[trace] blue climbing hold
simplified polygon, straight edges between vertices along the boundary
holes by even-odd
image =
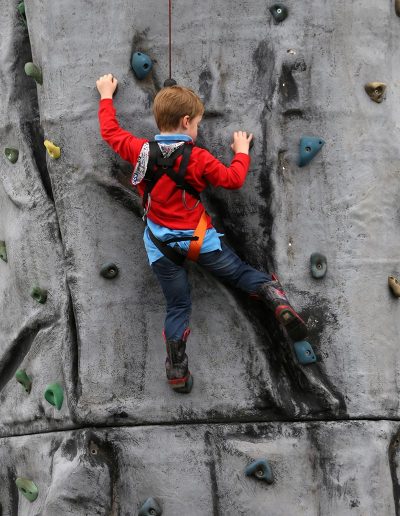
[[[149,56],[141,52],[137,52],[132,55],[131,65],[136,77],[140,80],[144,79],[150,72],[152,68],[153,64]]]
[[[294,349],[298,360],[300,364],[305,365],[315,363],[317,359],[313,350],[309,342],[305,341],[299,341],[294,343]]]
[[[245,472],[247,476],[253,476],[258,479],[266,482],[272,484],[274,480],[272,470],[267,460],[265,459],[260,459],[253,462],[247,467]]]
[[[316,156],[326,142],[322,138],[307,136],[301,138],[300,143],[300,153],[299,166],[302,167],[306,165]]]
[[[148,498],[144,503],[140,509],[138,515],[139,516],[161,516],[162,514],[162,510],[161,508],[154,498]]]
[[[319,253],[313,253],[310,258],[310,269],[311,273],[314,278],[319,279],[323,278],[326,274],[327,270],[327,260],[325,256],[323,254]]]

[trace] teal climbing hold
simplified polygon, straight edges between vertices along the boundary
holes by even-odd
[[[275,4],[268,9],[271,13],[274,19],[277,23],[279,23],[283,21],[287,18],[288,14],[288,10],[285,5],[278,3],[280,4]]]
[[[5,241],[0,241],[0,258],[5,262],[7,262],[7,256],[6,245]]]
[[[316,156],[326,142],[322,138],[307,136],[301,138],[300,143],[300,153],[299,166],[302,167],[306,165]]]
[[[118,267],[113,263],[107,263],[101,267],[100,273],[104,278],[108,279],[112,279],[116,277],[118,275],[119,271]]]
[[[47,290],[41,288],[37,286],[33,286],[30,293],[31,297],[41,304],[45,303],[47,299]]]
[[[37,83],[41,85],[43,84],[43,80],[42,73],[39,67],[33,63],[29,62],[25,64],[24,69],[26,75],[33,78]]]
[[[253,476],[258,479],[267,482],[268,484],[272,484],[274,480],[273,473],[271,467],[266,459],[260,459],[253,462],[246,468],[245,473],[248,476]]]
[[[137,78],[140,80],[144,79],[151,71],[153,65],[152,61],[149,56],[141,52],[137,52],[132,55],[131,64],[132,68]]]
[[[13,148],[5,148],[4,153],[7,159],[13,164],[15,164],[18,160],[19,155],[19,151],[17,149]]]
[[[38,495],[38,488],[33,481],[30,480],[25,478],[19,478],[21,477],[17,478],[15,483],[16,483],[18,489],[22,494],[25,498],[26,498],[31,502],[35,501],[37,499]]]
[[[162,510],[160,506],[155,499],[150,497],[146,500],[142,506],[139,511],[138,516],[161,516],[162,514]]]
[[[27,393],[31,392],[32,381],[30,377],[27,374],[25,370],[19,369],[18,371],[17,369],[15,376],[17,380],[24,388]]]
[[[327,261],[326,257],[322,254],[318,253],[313,253],[310,257],[310,269],[311,273],[314,278],[319,279],[323,278],[326,274],[327,270]]]
[[[294,343],[294,347],[295,353],[300,364],[305,365],[315,363],[317,359],[311,346],[309,342],[305,341],[299,341]]]
[[[64,394],[63,389],[58,383],[54,383],[48,385],[45,390],[44,396],[47,401],[52,405],[56,407],[59,411],[61,409],[63,402],[64,398]]]

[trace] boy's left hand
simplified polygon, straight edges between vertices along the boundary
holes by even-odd
[[[99,92],[101,96],[101,99],[112,99],[114,93],[117,87],[118,83],[117,79],[110,73],[102,76],[96,81],[96,85]]]

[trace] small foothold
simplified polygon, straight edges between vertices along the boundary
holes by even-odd
[[[299,341],[294,343],[294,349],[298,360],[300,364],[305,365],[315,363],[317,359],[311,346],[309,342],[305,341]]]
[[[138,515],[139,516],[161,516],[162,514],[162,509],[154,498],[148,498],[144,503],[140,509]]]
[[[113,263],[110,263],[103,265],[100,271],[101,276],[102,276],[107,279],[112,279],[116,277],[118,275],[119,271],[118,267]]]
[[[0,258],[5,262],[7,262],[7,257],[6,244],[4,241],[0,241]]]
[[[164,87],[170,87],[176,85],[177,85],[177,83],[174,79],[170,78],[168,79],[166,79],[164,83]]]
[[[400,297],[400,282],[393,276],[389,276],[388,278],[388,282],[389,286],[393,293],[396,297]]]
[[[46,302],[47,298],[47,291],[46,289],[42,289],[38,286],[34,286],[31,290],[31,294],[30,292],[31,297],[40,303],[43,304]]]
[[[35,63],[29,62],[27,63],[26,63],[24,68],[26,75],[33,78],[37,83],[41,85],[43,84],[43,80],[42,73],[39,67],[34,64]]]
[[[4,153],[7,159],[13,164],[15,164],[17,161],[19,156],[19,152],[17,149],[13,148],[5,148],[5,149]]]
[[[300,143],[300,153],[299,166],[302,167],[306,165],[316,156],[326,142],[322,138],[306,136],[301,138]]]
[[[31,502],[35,501],[37,499],[38,495],[38,488],[34,483],[34,482],[28,479],[22,478],[17,478],[15,482],[19,491],[21,492],[23,496],[29,500]]]
[[[18,371],[17,369],[15,376],[18,382],[24,387],[26,392],[30,394],[32,384],[32,380],[31,379],[27,374],[25,370],[19,369]]]
[[[400,0],[395,0],[395,11],[398,17],[399,16],[400,18]]]
[[[27,27],[27,22],[26,17],[25,6],[24,2],[20,2],[17,7],[18,12],[25,26]]]
[[[137,52],[132,55],[131,64],[133,70],[137,78],[140,80],[144,79],[151,71],[153,65],[152,61],[149,56],[141,52]]]
[[[365,90],[368,95],[373,101],[377,103],[381,103],[382,102],[384,98],[384,94],[386,90],[387,86],[385,83],[377,82],[371,82],[365,85]]]
[[[274,19],[277,23],[279,23],[283,21],[287,18],[288,14],[288,9],[282,4],[275,4],[268,9],[271,13]]]
[[[49,384],[46,388],[44,395],[45,399],[52,405],[56,407],[59,411],[61,408],[63,403],[64,397],[64,393],[62,387],[57,383],[53,383],[55,384]]]
[[[327,260],[325,256],[319,253],[313,253],[310,258],[310,267],[311,273],[314,278],[319,279],[323,278],[326,274],[327,270]]]
[[[56,159],[57,159],[60,157],[61,153],[61,149],[49,140],[45,140],[44,143],[45,148],[46,146],[47,151],[51,158]]]
[[[245,472],[247,476],[253,476],[258,479],[267,482],[268,484],[272,484],[274,480],[272,470],[267,460],[265,459],[261,459],[253,462],[246,468]]]

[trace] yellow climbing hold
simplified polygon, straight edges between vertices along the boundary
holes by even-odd
[[[393,276],[389,276],[388,279],[388,283],[393,293],[396,297],[400,297],[400,282]]]
[[[50,157],[54,159],[58,159],[60,157],[61,153],[61,149],[49,140],[45,140],[44,143],[45,146]]]
[[[365,91],[374,102],[380,103],[382,102],[384,98],[384,94],[386,90],[387,86],[385,83],[379,82],[370,82],[365,85]]]

